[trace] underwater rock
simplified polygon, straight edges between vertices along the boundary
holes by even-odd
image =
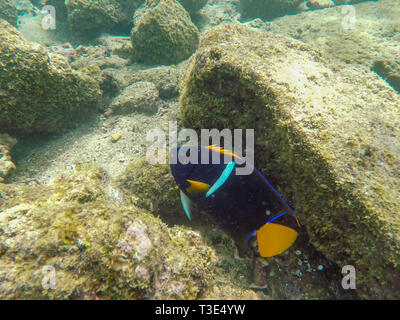
[[[134,27],[131,33],[131,38],[133,49],[133,59],[142,62],[149,64],[161,64],[168,65],[177,63],[187,58],[196,50],[199,40],[199,34],[198,30],[191,20],[190,16],[176,0],[158,0],[154,1],[148,0],[135,12],[134,19]]]
[[[376,61],[375,62],[373,66],[373,70],[388,82],[396,91],[400,93],[400,66],[399,62],[387,60],[386,58],[386,60],[382,60]]]
[[[179,219],[185,218],[182,213],[179,195],[179,190],[171,173],[169,164],[151,164],[144,158],[139,158],[128,165],[123,173],[118,179],[118,184],[121,190],[123,190],[127,197],[135,205],[161,215],[162,218],[169,219],[174,219],[176,216]]]
[[[400,7],[397,0],[381,0],[360,3],[353,6],[354,12],[344,6],[340,6],[318,10],[310,10],[296,15],[281,17],[274,20],[265,30],[281,33],[303,41],[311,45],[317,50],[331,57],[348,63],[362,64],[372,69],[374,62],[385,57],[397,57],[400,50],[400,31],[398,27],[400,23]],[[352,13],[356,14],[354,22],[351,18]],[[377,13],[380,18],[376,19]]]
[[[116,96],[119,92],[121,87],[121,83],[115,78],[114,73],[109,69],[107,69],[103,71],[102,72],[100,83],[100,87],[103,92],[103,95],[107,95],[111,97],[112,97]]]
[[[166,99],[174,97],[178,95],[178,86],[179,72],[178,68],[171,66],[172,67],[164,66],[160,66],[162,67],[157,67],[143,70],[133,73],[129,79],[129,83],[133,83],[139,81],[147,81],[151,82],[155,84],[159,92],[161,98],[166,98]]]
[[[86,68],[96,67],[102,70],[108,68],[115,68],[117,69],[122,68],[128,64],[128,60],[119,56],[119,54],[113,52],[113,50],[106,45],[96,44],[98,45],[89,46],[85,47],[81,46],[75,49],[76,55],[76,59],[71,63],[71,67],[76,70],[82,70]]]
[[[110,111],[114,114],[126,114],[139,111],[144,112],[152,113],[157,111],[159,103],[159,93],[157,87],[153,83],[145,81],[139,81],[125,88],[113,101],[110,107]]]
[[[0,183],[4,182],[4,179],[12,170],[17,169],[12,161],[10,152],[17,142],[17,139],[16,139],[12,137],[7,134],[1,134],[0,132]]]
[[[16,24],[17,16],[18,16],[16,8],[18,4],[18,0],[3,0],[1,1],[0,2],[0,19],[3,19],[10,23],[11,25],[15,26]]]
[[[256,18],[260,18],[263,20],[271,20],[271,19],[289,14],[300,12],[299,5],[305,1],[301,0],[240,0],[241,18],[245,20],[250,20]]]
[[[331,7],[335,6],[335,3],[331,0],[308,0],[307,3],[307,7],[311,9],[320,9],[324,8]]]
[[[68,25],[73,35],[80,38],[92,38],[98,35],[102,32],[108,32],[116,28],[116,26],[122,18],[121,8],[117,1],[103,0],[98,1],[90,0],[72,0],[67,2],[68,14]]]
[[[104,32],[113,33],[111,32],[127,33],[131,27],[131,18],[135,10],[144,0],[70,0],[66,3],[68,11],[68,25],[72,33],[75,37],[88,39],[93,38]]]
[[[205,6],[201,11],[200,14],[193,17],[195,21],[196,26],[200,29],[201,33],[203,33],[213,27],[225,23],[239,21],[240,17],[239,6],[239,1],[222,1],[216,0],[214,1],[210,1],[210,5]]]
[[[69,174],[58,178],[52,184],[35,186],[0,184],[0,277],[2,281],[0,288],[0,296],[4,299],[189,299],[202,298],[203,292],[216,283],[224,282],[231,287],[231,291],[243,296],[257,296],[253,291],[242,289],[229,280],[227,272],[218,267],[218,259],[214,250],[206,243],[199,233],[182,226],[169,227],[148,212],[135,206],[116,203],[103,192],[107,183],[102,170],[89,166],[82,166]],[[213,297],[218,298],[223,293],[215,293]]]
[[[38,44],[29,42],[13,27],[4,21],[0,23],[0,125],[2,132],[18,131],[23,132],[58,132],[66,127],[72,120],[81,119],[95,108],[101,93],[97,82],[85,74],[72,70],[65,58],[55,53],[50,53]]]
[[[179,2],[191,15],[196,13],[207,4],[208,0],[178,0]]]
[[[184,126],[190,128],[230,128],[255,129],[255,151],[256,163],[273,185],[277,185],[280,193],[292,206],[309,234],[311,243],[329,259],[337,263],[339,267],[352,264],[357,270],[357,293],[366,298],[400,298],[398,287],[400,274],[395,267],[400,263],[399,177],[400,103],[396,92],[384,81],[375,74],[361,66],[341,64],[338,60],[334,63],[302,42],[271,32],[266,33],[238,24],[232,24],[211,29],[202,40],[200,50],[192,57],[186,80],[182,85],[180,115]]]
[[[115,36],[108,35],[101,37],[94,40],[94,44],[97,48],[99,47],[104,48],[108,55],[116,55],[123,59],[129,59],[132,54],[132,45],[130,39],[130,37],[126,36]]]
[[[133,23],[132,18],[136,9],[145,1],[143,0],[115,0],[121,5],[122,19],[119,23],[122,27],[125,32],[126,29],[126,33],[123,34],[129,34],[130,30],[131,31]]]
[[[77,59],[77,53],[74,47],[69,43],[63,43],[65,44],[55,45],[46,48],[51,52],[57,53],[65,57],[69,63]]]

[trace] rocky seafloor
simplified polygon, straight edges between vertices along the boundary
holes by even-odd
[[[400,299],[400,55],[400,6],[397,0],[360,1],[330,0],[204,0],[8,0],[0,2],[0,299]],[[240,258],[232,240],[209,222],[206,214],[197,210],[191,222],[187,220],[180,205],[179,191],[167,164],[152,165],[145,159],[150,142],[147,133],[156,127],[167,132],[175,122],[179,128],[255,129],[255,163],[295,210],[303,225],[299,238],[284,254],[271,258]],[[342,268],[347,265],[355,266],[357,289],[344,289]],[[42,285],[46,270],[54,270],[54,286]],[[56,9],[55,21],[42,9],[46,6]]]

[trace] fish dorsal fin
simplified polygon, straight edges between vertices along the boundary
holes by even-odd
[[[187,189],[186,187],[186,191],[190,194],[206,193],[210,188],[210,186],[209,184],[198,181],[186,179],[188,180],[185,181],[189,182],[190,185]]]
[[[259,252],[262,257],[271,257],[282,253],[288,249],[295,241],[299,233],[293,229],[286,226],[274,223],[267,222],[256,232],[257,238],[258,248]]]
[[[180,193],[180,197],[183,209],[188,219],[191,220],[191,214],[193,206],[192,202],[188,196],[181,190]]]
[[[241,159],[240,157],[235,154],[231,151],[223,148],[216,145],[211,145],[205,148],[218,152],[222,154],[230,155],[235,158],[240,159]]]
[[[226,181],[229,177],[233,171],[236,163],[233,161],[231,161],[231,162],[227,164],[224,170],[220,176],[217,180],[206,193],[206,198],[207,198],[220,188]]]

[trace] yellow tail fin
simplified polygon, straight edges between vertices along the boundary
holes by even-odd
[[[294,242],[299,234],[293,229],[279,224],[271,223],[267,223],[257,231],[257,239],[259,252],[262,257],[271,257],[282,253],[288,249]]]

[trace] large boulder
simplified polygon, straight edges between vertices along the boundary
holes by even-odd
[[[175,0],[160,0],[152,1],[148,0],[135,12],[134,19],[134,27],[131,33],[131,37],[133,49],[133,59],[149,64],[163,64],[167,65],[177,63],[187,58],[196,50],[199,40],[199,32],[195,25],[193,24],[189,15],[183,7]]]
[[[325,58],[311,47],[299,41],[270,32],[266,33],[238,24],[232,24],[212,29],[203,39],[199,50],[193,58],[182,86],[180,115],[184,126],[191,128],[254,128],[256,166],[262,170],[283,196],[295,209],[316,248],[339,266],[354,265],[357,273],[357,293],[368,298],[400,298],[398,287],[400,276],[397,266],[400,262],[400,193],[400,147],[400,100],[395,91],[382,79],[365,67],[345,64]]]
[[[38,44],[30,43],[13,27],[3,20],[0,25],[0,131],[45,132],[56,132],[61,130],[69,121],[86,114],[95,107],[101,93],[97,82],[85,74],[72,70],[65,58],[57,54],[50,53]]]

